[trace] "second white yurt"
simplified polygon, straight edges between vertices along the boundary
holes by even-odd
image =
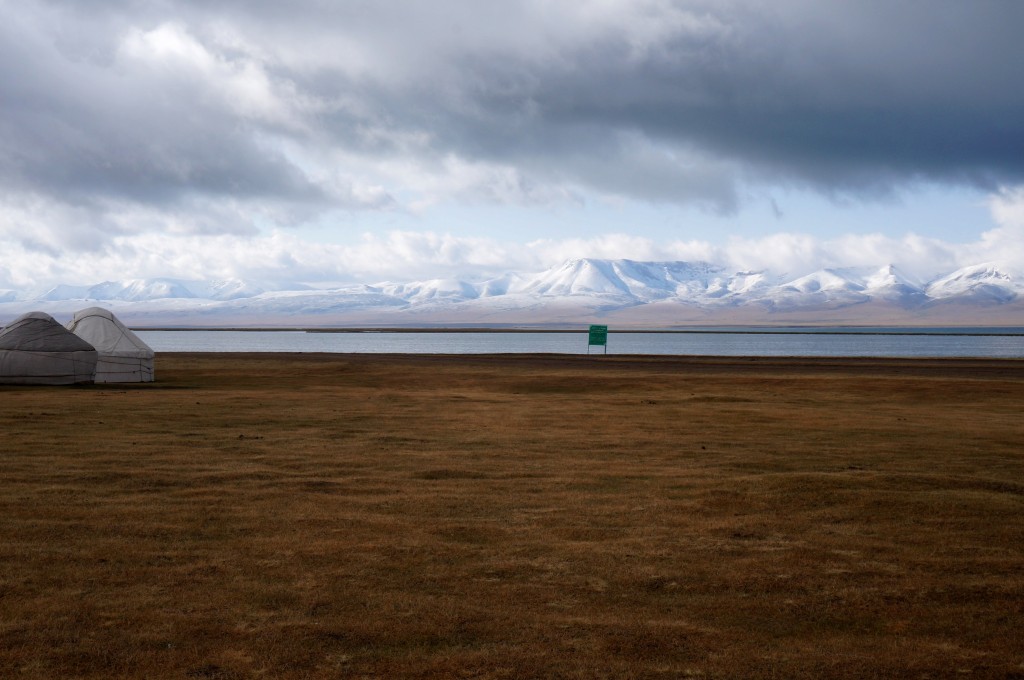
[[[95,383],[149,382],[154,380],[154,352],[150,347],[128,328],[110,311],[99,307],[91,307],[76,312],[67,326],[68,330],[92,345],[98,352],[98,358]]]
[[[97,352],[87,341],[71,333],[45,312],[30,312],[21,316],[0,331],[0,384],[66,385],[93,382],[97,364]]]

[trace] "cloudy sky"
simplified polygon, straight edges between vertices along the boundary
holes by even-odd
[[[1007,0],[836,0],[507,0],[497,4],[468,0],[245,0],[0,0],[0,289],[157,276],[324,282],[486,275],[511,269],[538,270],[573,256],[708,260],[729,266],[789,271],[894,263],[921,277],[985,261],[1024,262],[1024,44],[1024,3]]]

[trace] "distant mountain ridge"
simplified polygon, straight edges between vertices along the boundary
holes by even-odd
[[[16,291],[0,291],[0,315],[9,316],[19,309],[70,310],[89,304],[105,304],[133,322],[191,325],[324,325],[349,323],[393,325],[446,324],[555,324],[602,318],[627,325],[668,326],[698,322],[749,323],[831,322],[854,323],[995,323],[1024,325],[1024,281],[999,264],[986,263],[965,267],[928,281],[917,281],[892,265],[825,269],[795,276],[762,271],[731,271],[709,262],[645,262],[622,259],[574,258],[540,273],[509,273],[482,281],[447,278],[421,281],[347,285],[324,290],[298,284],[256,284],[240,280],[194,281],[166,278],[108,281],[90,286],[57,286],[36,297],[19,298]]]
[[[238,280],[206,281],[189,281],[165,278],[133,279],[118,281],[108,281],[90,286],[77,286],[59,285],[42,294],[36,299],[54,301],[58,300],[81,299],[104,301],[118,300],[125,301],[139,301],[163,299],[181,299],[198,298],[214,300],[227,300],[245,297],[253,297],[265,291],[261,288]]]

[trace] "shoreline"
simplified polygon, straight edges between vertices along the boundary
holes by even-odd
[[[890,327],[872,326],[809,326],[801,327],[779,326],[756,327],[667,329],[608,329],[608,334],[710,334],[733,335],[835,335],[950,336],[973,336],[1024,337],[1024,327],[1008,326],[955,326],[915,327],[894,326]],[[132,326],[132,331],[140,332],[293,332],[333,334],[382,333],[425,334],[448,333],[473,334],[587,334],[586,328],[553,328],[449,327],[357,327],[335,328],[301,327],[185,327],[162,326],[150,327]]]

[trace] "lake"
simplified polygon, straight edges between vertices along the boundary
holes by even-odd
[[[968,357],[1024,358],[1024,327],[1006,328],[713,328],[666,332],[610,332],[606,351],[611,354],[738,356]],[[587,354],[587,332],[504,332],[384,331],[344,332],[291,330],[149,330],[136,333],[157,352],[298,352],[462,354],[520,353]],[[603,353],[603,347],[590,347],[590,353]]]

